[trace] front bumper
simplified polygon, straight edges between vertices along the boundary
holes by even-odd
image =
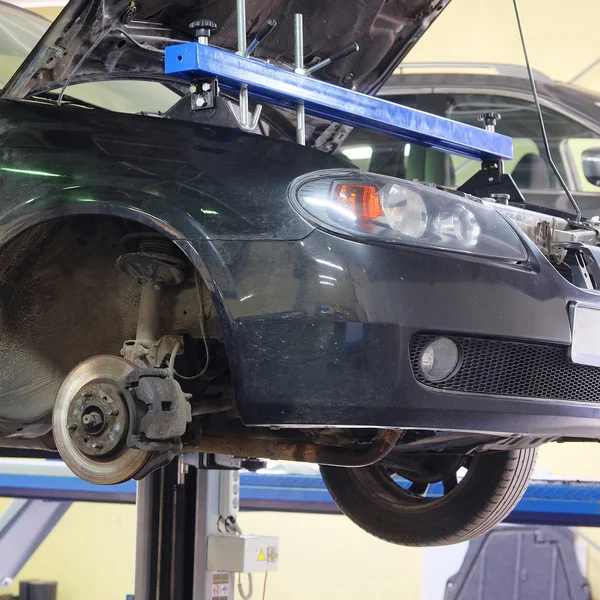
[[[593,388],[582,398],[543,397],[547,391],[533,397],[500,389],[456,389],[423,385],[411,364],[411,342],[417,334],[433,333],[491,340],[505,340],[549,346],[566,359],[571,339],[568,306],[572,301],[600,307],[600,294],[579,289],[566,281],[532,244],[525,240],[532,258],[530,265],[514,265],[451,253],[359,243],[316,230],[299,242],[218,242],[214,244],[224,258],[221,286],[225,309],[226,333],[238,407],[244,422],[248,425],[394,427],[558,436],[598,437],[600,433],[600,387],[595,391],[595,383],[600,380],[600,370],[589,366],[581,371]],[[487,369],[506,369],[506,363],[489,362]],[[515,373],[495,373],[496,379],[511,378]],[[527,365],[522,365],[518,377],[528,377]]]

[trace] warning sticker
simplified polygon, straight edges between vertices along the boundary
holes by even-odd
[[[266,560],[264,550],[262,549],[260,549],[257,560],[260,562],[264,562]]]
[[[229,575],[226,573],[218,573],[213,573],[212,590],[212,600],[229,600]]]

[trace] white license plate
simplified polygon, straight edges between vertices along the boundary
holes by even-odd
[[[596,366],[600,366],[600,310],[577,304],[573,307],[572,320],[572,342],[570,354],[572,362],[580,364]]]

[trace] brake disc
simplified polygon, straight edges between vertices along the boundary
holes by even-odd
[[[129,480],[142,470],[152,453],[130,448],[126,445],[130,417],[126,403],[119,386],[119,381],[136,369],[134,365],[117,356],[101,355],[90,358],[76,366],[66,377],[58,392],[53,411],[53,434],[60,456],[71,470],[84,480],[97,484],[115,484]]]

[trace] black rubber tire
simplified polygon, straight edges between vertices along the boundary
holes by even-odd
[[[483,534],[504,519],[516,505],[526,490],[537,457],[537,448],[497,452],[476,455],[472,458],[466,475],[452,491],[438,499],[411,497],[392,480],[384,467],[374,466],[360,468],[320,467],[324,482],[337,505],[354,523],[369,533],[388,542],[410,546],[430,546],[445,545],[463,542]]]

